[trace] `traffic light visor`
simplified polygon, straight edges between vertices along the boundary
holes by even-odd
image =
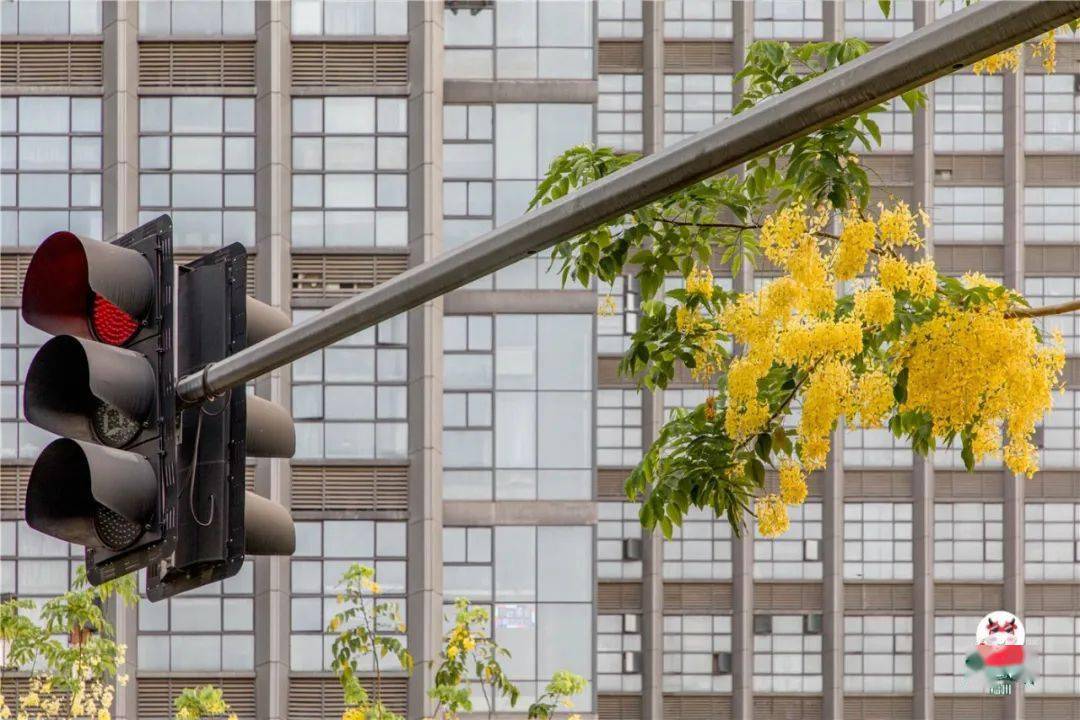
[[[29,324],[52,334],[68,334],[122,346],[134,338],[154,302],[154,272],[149,262],[140,252],[113,244],[82,238],[68,231],[59,231],[49,236],[35,252],[26,273],[22,299],[22,315]]]
[[[154,513],[158,492],[154,469],[142,455],[68,439],[62,437],[46,446],[32,469],[26,492],[26,521],[33,528],[48,535],[89,547],[119,551],[131,546],[140,538]]]
[[[24,394],[24,414],[31,423],[57,434],[118,448],[127,446],[138,437],[153,411],[155,399],[155,375],[148,361],[139,353],[67,335],[51,338],[38,350],[28,369]]]

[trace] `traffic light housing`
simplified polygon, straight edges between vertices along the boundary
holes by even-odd
[[[247,393],[240,386],[203,402],[179,409],[177,467],[182,500],[177,514],[177,541],[174,552],[147,570],[147,596],[154,601],[232,576],[240,570],[246,554],[290,555],[295,547],[295,532],[290,513],[282,506],[245,489],[245,468],[247,456],[291,457],[295,447],[295,431],[291,416],[284,408]],[[179,269],[177,315],[178,374],[187,375],[289,326],[285,314],[246,296],[246,250],[237,243],[201,257]]]
[[[55,335],[39,349],[28,368],[24,392],[24,414],[29,422],[61,436],[46,446],[33,466],[26,490],[26,523],[45,534],[85,546],[87,577],[93,585],[147,567],[147,596],[155,601],[238,573],[246,554],[292,554],[296,531],[285,507],[245,490],[246,456],[292,457],[296,431],[287,410],[238,388],[196,404],[180,406],[176,393],[176,373],[189,374],[290,326],[285,314],[246,296],[246,250],[235,243],[177,269],[173,267],[171,219],[164,215],[111,243],[85,239],[64,230],[50,235],[34,254],[25,276],[22,313],[28,324]]]
[[[54,232],[37,248],[26,273],[21,313],[28,324],[55,335],[39,349],[28,368],[23,399],[26,420],[61,437],[45,447],[32,468],[26,492],[26,522],[40,532],[85,546],[87,576],[94,585],[151,564],[171,550],[175,534],[176,487],[173,470],[174,452],[175,379],[172,347],[173,313],[172,231],[170,218],[163,216],[110,243],[86,239],[66,231]]]

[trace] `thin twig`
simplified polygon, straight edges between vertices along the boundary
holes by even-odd
[[[680,220],[671,218],[662,217],[658,219],[662,222],[678,226],[716,228],[725,229],[748,230],[758,230],[764,227],[760,224],[749,224],[714,222],[696,222]],[[815,231],[815,235],[835,240],[839,240],[839,236],[834,234],[823,231]]]

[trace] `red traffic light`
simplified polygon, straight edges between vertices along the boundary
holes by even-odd
[[[59,231],[49,236],[35,252],[26,273],[22,301],[22,314],[28,323],[51,334],[67,334],[115,345],[124,345],[132,340],[154,304],[155,276],[150,260],[138,251],[114,244],[85,239],[67,231]]]

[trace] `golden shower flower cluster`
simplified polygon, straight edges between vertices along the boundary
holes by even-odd
[[[714,279],[707,267],[695,267],[686,280],[686,302],[675,309],[675,325],[687,342],[694,341],[695,355],[708,356],[708,344],[732,340],[742,351],[729,362],[717,351],[707,368],[725,377],[704,411],[706,420],[722,422],[722,430],[733,446],[724,476],[732,483],[756,473],[755,488],[761,488],[760,463],[753,459],[754,449],[767,462],[775,462],[780,478],[779,492],[760,493],[753,504],[759,530],[765,536],[779,535],[788,528],[787,506],[806,500],[806,474],[824,468],[838,420],[863,428],[888,427],[914,436],[913,425],[930,422],[934,440],[922,450],[960,438],[977,460],[989,455],[1000,456],[1012,471],[1029,475],[1037,469],[1038,453],[1029,440],[1035,425],[1051,407],[1051,393],[1065,362],[1060,344],[1044,344],[1031,319],[1009,314],[1022,299],[980,274],[965,275],[961,282],[940,278],[932,259],[908,260],[903,251],[922,248],[921,231],[929,222],[924,212],[899,201],[867,213],[853,208],[838,215],[797,202],[772,212],[760,225],[759,247],[781,274],[757,290],[703,304],[713,296]],[[801,415],[790,443],[780,423],[797,403]],[[839,301],[836,290],[844,281],[856,281],[852,295]]]
[[[970,308],[943,306],[931,319],[914,327],[898,344],[897,354],[908,371],[907,397],[900,409],[926,412],[932,418],[934,434],[938,437],[969,432],[974,439],[972,450],[976,461],[1001,453],[1009,470],[1030,477],[1038,468],[1036,450],[1030,439],[1036,424],[1052,406],[1052,391],[1058,387],[1058,378],[1066,360],[1059,335],[1048,345],[1040,343],[1034,324],[1028,319],[1010,318],[1000,304],[986,303]],[[1008,444],[1003,448],[1002,425],[1008,427]]]
[[[1021,44],[986,58],[976,61],[972,66],[972,70],[976,75],[989,74],[995,74],[1008,70],[1014,72],[1018,70],[1024,46]],[[1032,56],[1040,60],[1043,68],[1048,73],[1054,73],[1056,69],[1056,36],[1057,30],[1052,29],[1030,44]]]

